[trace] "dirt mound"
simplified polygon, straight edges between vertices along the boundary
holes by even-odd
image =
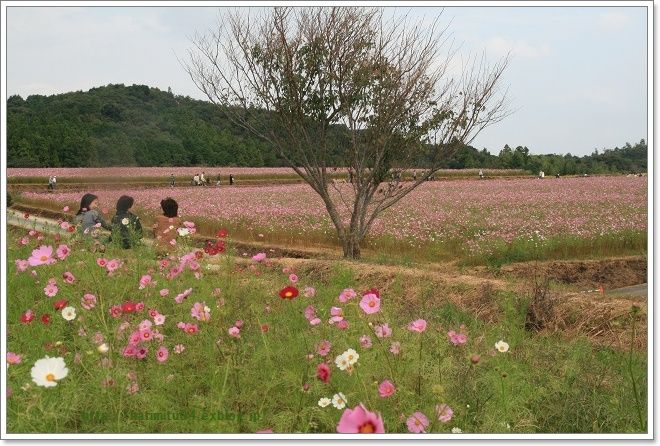
[[[527,279],[535,276],[548,277],[554,281],[584,289],[595,289],[602,286],[606,289],[617,288],[634,285],[647,282],[647,258],[639,256],[621,258],[597,260],[571,261],[528,262],[509,265],[502,267],[500,271],[501,275],[522,279]]]

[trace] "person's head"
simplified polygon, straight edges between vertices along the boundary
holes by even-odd
[[[121,212],[126,212],[133,206],[134,202],[134,201],[133,197],[122,195],[118,200],[116,204],[116,210],[118,213]]]
[[[80,204],[80,208],[78,214],[94,209],[98,206],[98,198],[95,194],[87,193],[82,198]]]
[[[170,218],[177,217],[178,211],[178,203],[173,199],[169,197],[161,201],[161,207],[163,211],[163,215]]]

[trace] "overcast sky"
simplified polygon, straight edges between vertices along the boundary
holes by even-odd
[[[506,144],[527,146],[532,153],[555,153],[590,154],[594,149],[610,148],[647,138],[647,42],[646,9],[642,7],[453,7],[444,9],[443,20],[451,20],[451,30],[456,42],[462,42],[461,54],[485,50],[489,59],[495,60],[511,50],[513,58],[504,78],[515,114],[480,134],[472,144],[496,154]],[[7,10],[7,90],[9,95],[51,94],[80,90],[111,83],[144,84],[166,90],[170,86],[174,93],[204,99],[176,59],[184,56],[190,44],[189,37],[196,31],[203,32],[213,28],[220,7],[27,7],[9,6]],[[412,8],[412,17],[424,24],[442,11],[439,7]]]

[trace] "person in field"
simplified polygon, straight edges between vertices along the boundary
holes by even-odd
[[[116,204],[116,213],[111,221],[112,227],[112,233],[111,240],[115,240],[125,249],[131,248],[138,244],[143,235],[142,226],[139,217],[129,211],[132,207],[134,203],[134,199],[130,196],[122,195],[118,200]]]
[[[53,177],[54,176],[50,175],[48,181],[48,191],[51,192],[52,192],[54,188],[53,181]]]
[[[171,187],[175,187],[175,178],[174,174],[171,174],[170,177],[170,185]]]
[[[200,176],[200,183],[202,186],[206,186],[207,185],[206,182],[207,181],[205,176],[205,172],[202,172]]]
[[[198,187],[200,179],[199,174],[195,174],[193,177],[193,185]]]
[[[154,234],[155,246],[157,253],[161,254],[173,251],[176,245],[177,229],[180,225],[180,219],[178,216],[178,203],[173,199],[169,197],[161,201],[161,206],[163,214],[158,216],[153,226]]]
[[[233,174],[230,174],[229,177],[229,184],[232,185],[234,184],[234,179]]]
[[[484,174],[482,169],[480,169],[479,172],[479,178],[482,179],[484,178]]]
[[[98,196],[87,192],[82,198],[80,204],[80,208],[74,218],[74,223],[78,226],[81,233],[85,235],[94,235],[94,229],[100,227],[107,230],[112,230],[112,227],[104,219],[98,209],[99,203]]]

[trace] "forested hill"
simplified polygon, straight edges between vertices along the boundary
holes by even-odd
[[[119,83],[82,91],[49,96],[31,95],[25,100],[19,96],[10,96],[7,103],[8,167],[195,166],[216,166],[274,167],[286,165],[276,155],[274,148],[228,120],[219,108],[209,102],[201,101],[142,85],[125,86]],[[527,146],[505,147],[496,155],[467,146],[443,163],[444,168],[504,168],[525,169],[535,173],[542,169],[548,174],[616,173],[641,172],[647,170],[647,144],[643,139],[637,144],[606,150],[582,157],[567,155],[531,155]],[[264,111],[255,124],[266,128],[272,121]],[[336,148],[331,155],[334,166],[344,165]],[[343,127],[334,127],[334,136],[341,136]],[[419,159],[419,167],[423,167],[425,160]]]

